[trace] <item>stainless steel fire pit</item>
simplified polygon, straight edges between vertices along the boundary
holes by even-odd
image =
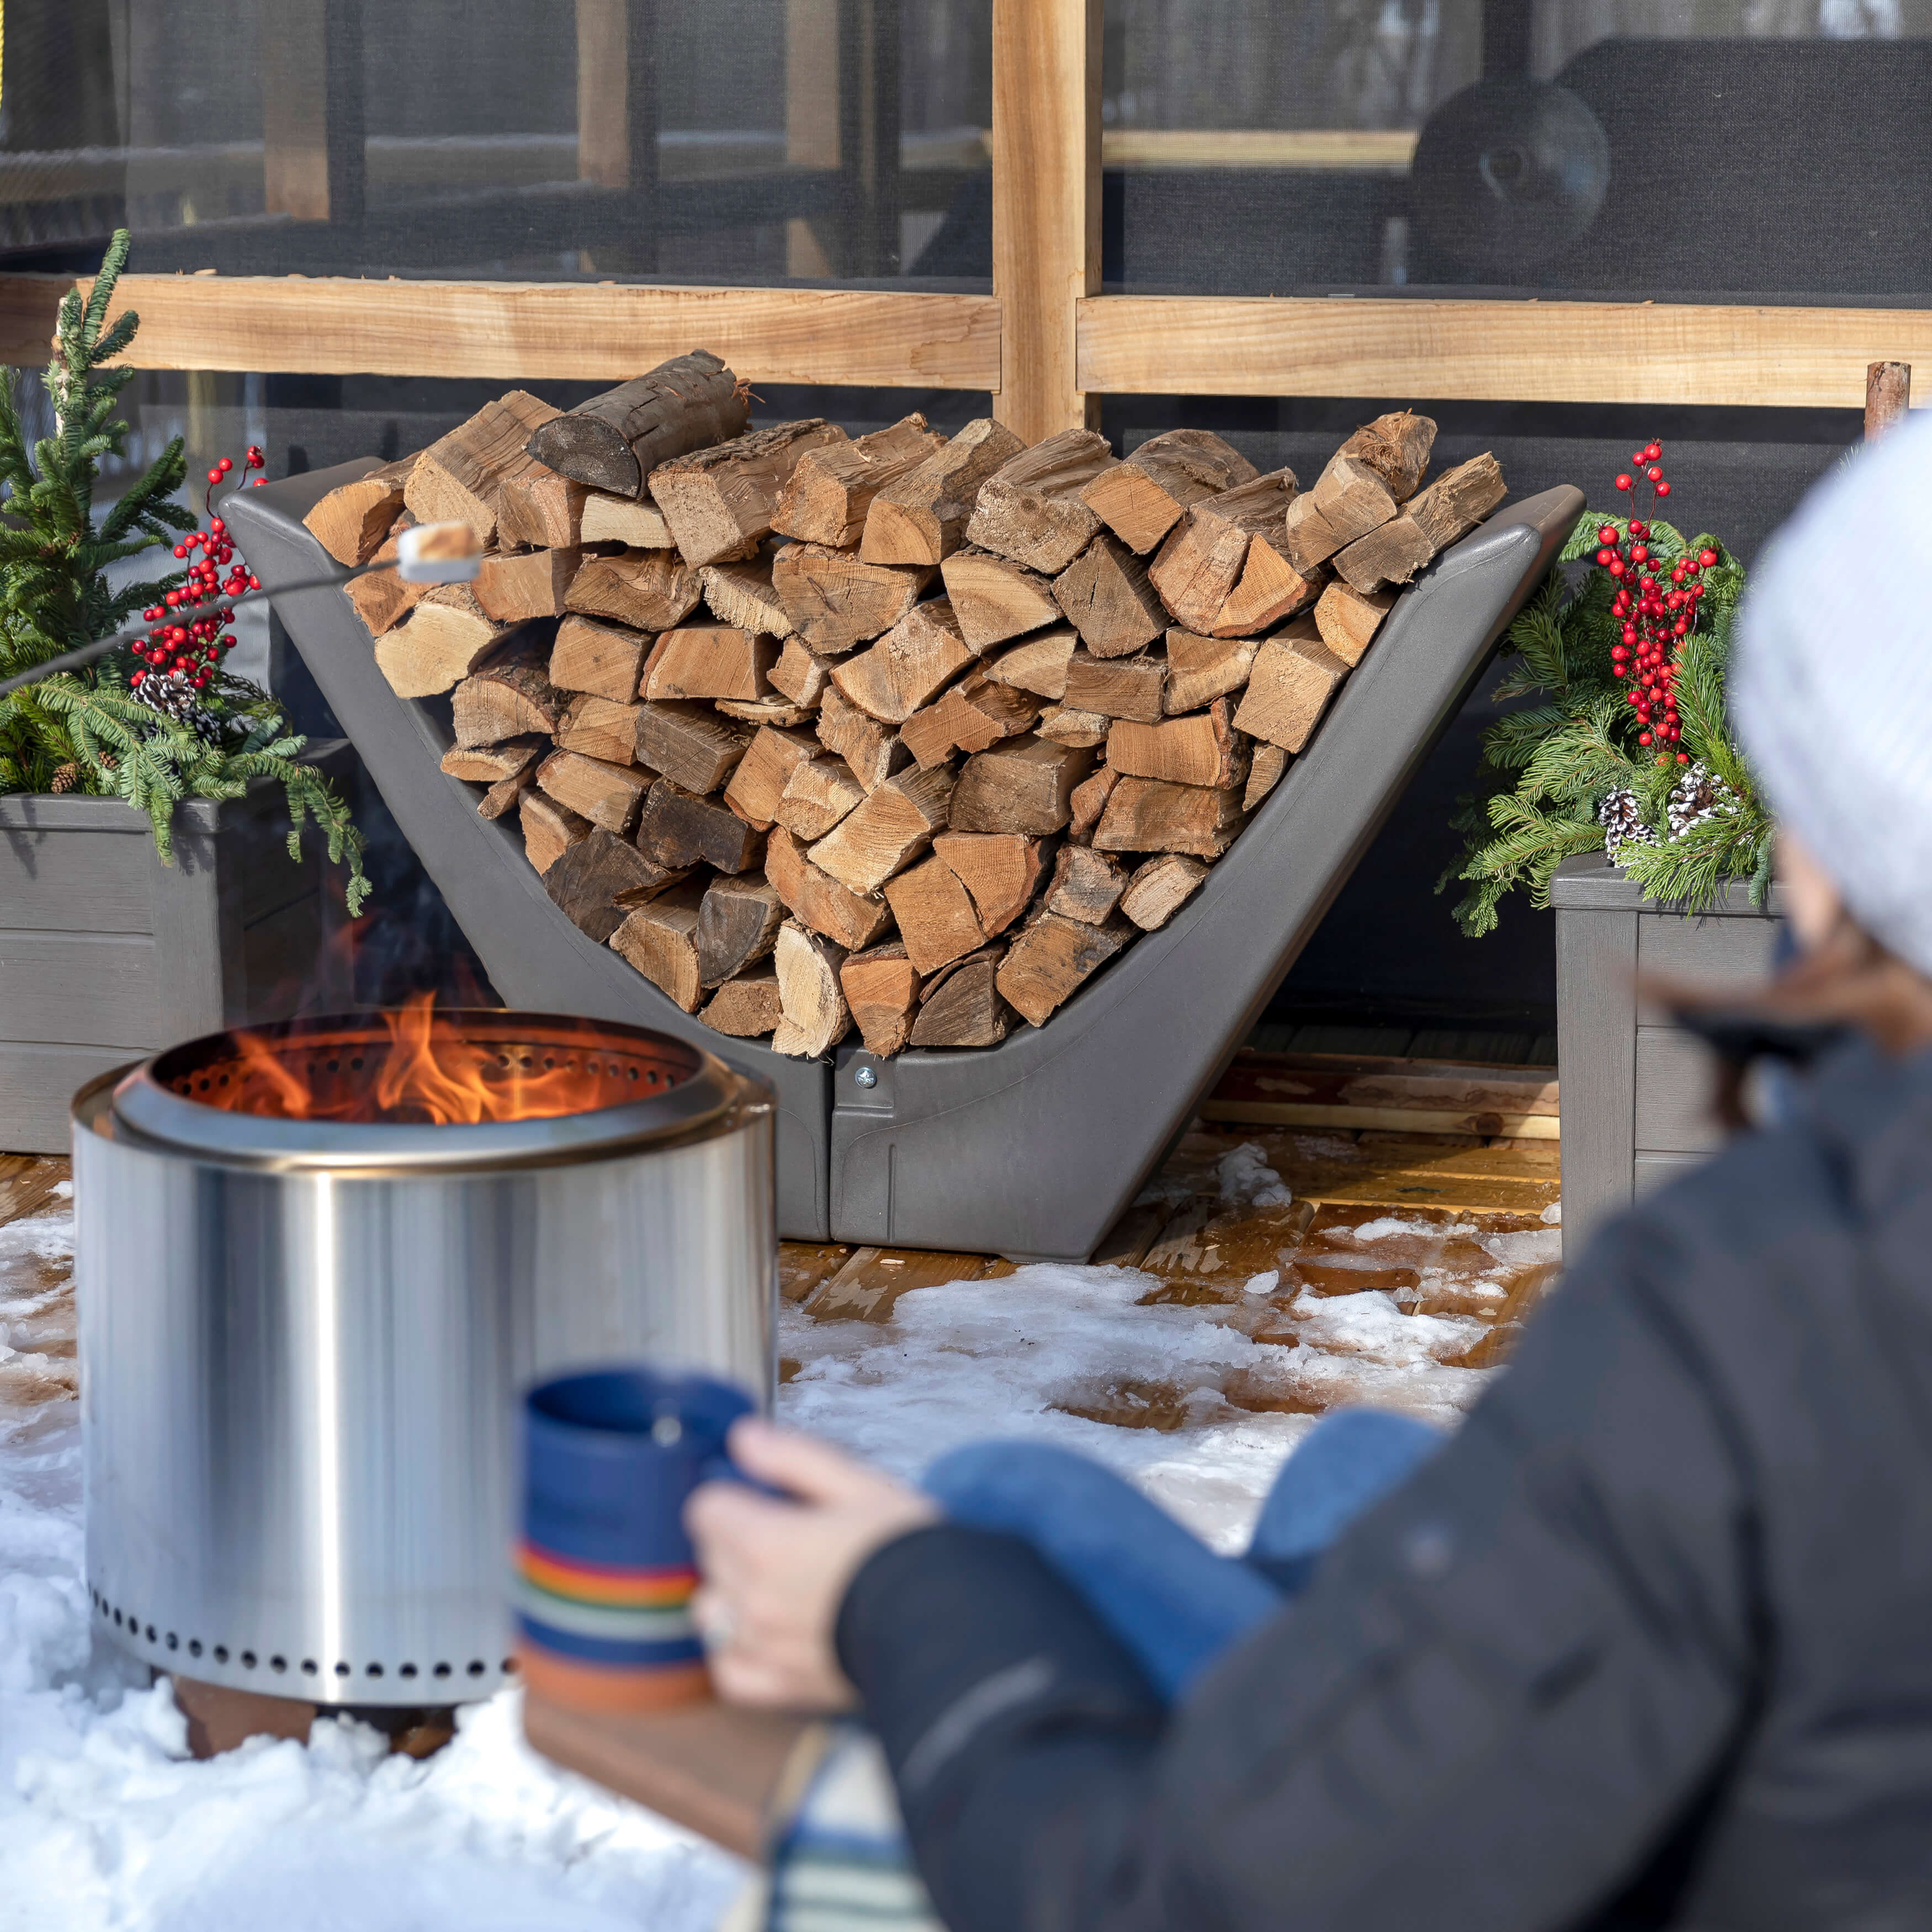
[[[220,1684],[332,1704],[422,1706],[487,1696],[504,1678],[515,1398],[532,1376],[603,1358],[639,1356],[708,1370],[769,1394],[776,1271],[770,1095],[695,1046],[628,1026],[516,1012],[428,1013],[310,1020],[196,1040],[87,1087],[75,1100],[74,1164],[89,1583],[98,1625],[155,1666]]]

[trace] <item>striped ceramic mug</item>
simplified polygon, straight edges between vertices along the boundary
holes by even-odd
[[[710,1694],[703,1653],[688,1608],[698,1577],[681,1517],[685,1500],[698,1482],[729,1471],[724,1440],[730,1424],[754,1408],[749,1396],[722,1382],[634,1366],[574,1374],[541,1383],[525,1397],[523,1510],[514,1585],[519,1662],[526,1682],[536,1694],[572,1708],[598,1710],[647,1708],[701,1699]]]

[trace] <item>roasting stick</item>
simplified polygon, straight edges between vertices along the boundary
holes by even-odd
[[[412,527],[398,537],[395,561],[375,560],[337,574],[212,599],[189,607],[197,616],[232,610],[311,589],[340,586],[371,572],[393,568],[405,582],[446,584],[470,581],[478,575],[482,554],[473,532],[461,523],[436,523]],[[98,639],[0,681],[0,699],[62,671],[79,668],[145,638],[154,626],[146,620],[104,638]]]

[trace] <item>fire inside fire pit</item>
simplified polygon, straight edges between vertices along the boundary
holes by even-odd
[[[422,994],[398,1010],[360,1019],[296,1020],[251,1031],[214,1035],[161,1055],[153,1064],[156,1081],[176,1096],[226,1112],[280,1119],[376,1124],[467,1124],[551,1118],[593,1112],[665,1093],[694,1076],[701,1064],[697,1052],[671,1040],[580,1021],[486,1011],[434,1010],[432,994]]]

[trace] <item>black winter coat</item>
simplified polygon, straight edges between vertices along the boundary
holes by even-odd
[[[1328,1552],[1310,1591],[1216,1664],[1178,1709],[1163,1714],[1126,1657],[1028,1550],[1009,1538],[946,1526],[918,1532],[878,1552],[854,1582],[839,1621],[840,1656],[888,1750],[921,1870],[954,1932],[1536,1932],[1662,1926],[1772,1932],[1922,1932],[1932,1927],[1932,1054],[1899,1065],[1861,1046],[1841,1050],[1819,1071],[1802,1118],[1742,1138],[1594,1240],[1448,1448]]]

